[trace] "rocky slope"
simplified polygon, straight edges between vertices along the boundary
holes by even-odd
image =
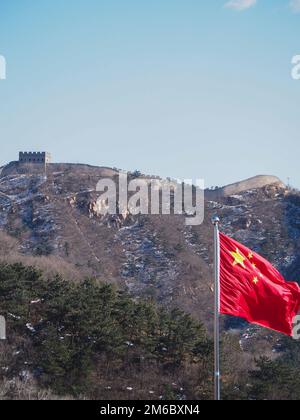
[[[115,283],[139,296],[153,296],[159,301],[169,305],[176,305],[190,312],[211,327],[213,307],[212,272],[213,250],[211,216],[217,212],[222,221],[221,229],[267,257],[290,279],[300,280],[300,251],[299,247],[300,225],[300,194],[287,189],[277,178],[257,178],[222,189],[222,193],[207,192],[205,203],[205,222],[199,227],[186,227],[184,216],[134,216],[103,217],[98,213],[96,185],[101,178],[108,177],[117,180],[117,173],[114,169],[93,167],[87,165],[49,164],[46,178],[42,168],[12,163],[2,169],[0,177],[0,229],[17,240],[17,251],[24,256],[48,257],[56,259],[81,275],[91,275],[103,280]]]

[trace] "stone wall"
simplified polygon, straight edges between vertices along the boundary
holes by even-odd
[[[273,176],[260,175],[243,181],[228,185],[218,189],[214,190],[206,190],[205,193],[206,198],[212,200],[216,200],[223,197],[235,195],[243,192],[251,190],[265,187],[271,185],[276,185],[277,187],[285,189],[286,187],[284,183],[277,177]]]

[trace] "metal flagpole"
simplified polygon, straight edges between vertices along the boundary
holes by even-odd
[[[220,218],[216,216],[212,220],[214,227],[214,271],[215,281],[214,290],[215,294],[214,317],[214,396],[215,400],[219,401],[221,400],[220,385],[220,327],[219,323],[220,319],[220,250],[219,227]]]

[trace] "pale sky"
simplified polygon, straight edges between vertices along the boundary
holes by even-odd
[[[292,57],[300,54],[300,1],[280,0],[150,0],[69,0],[0,0],[0,54],[5,57],[7,64],[7,80],[0,80],[0,132],[1,150],[0,165],[16,159],[19,150],[46,150],[51,152],[55,161],[78,162],[121,168],[183,179],[192,178],[204,178],[206,186],[222,185],[259,174],[278,175],[285,183],[290,176],[292,185],[300,188],[299,156],[300,152],[300,81],[291,79]]]

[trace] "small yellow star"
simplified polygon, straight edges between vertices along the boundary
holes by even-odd
[[[233,266],[235,266],[239,264],[243,267],[245,268],[244,261],[246,258],[241,255],[241,254],[238,248],[237,247],[236,252],[231,252],[231,255],[234,257]]]
[[[253,282],[255,285],[259,282],[258,277],[254,277]]]
[[[252,263],[252,265],[255,269],[256,268],[256,264],[254,263]]]
[[[248,255],[249,260],[250,259],[253,259],[253,254],[251,251]]]

